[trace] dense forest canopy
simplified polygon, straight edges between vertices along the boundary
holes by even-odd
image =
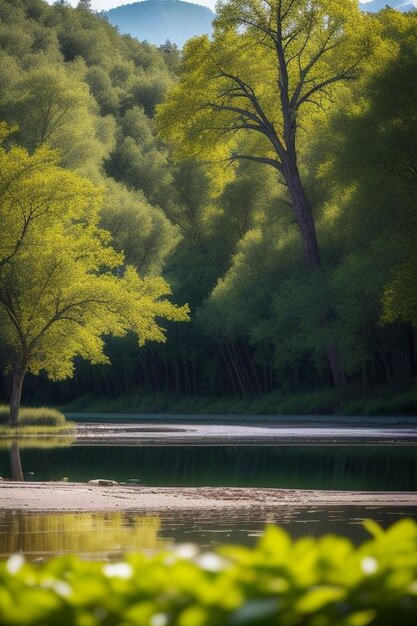
[[[217,55],[227,66],[236,67],[236,51],[251,38],[246,28],[231,29],[232,10],[257,12],[261,4],[234,0],[220,6],[213,42],[205,37],[190,40],[182,56],[170,42],[157,48],[122,34],[82,3],[75,9],[60,1],[51,6],[42,0],[0,0],[0,120],[18,129],[6,139],[5,149],[17,144],[30,153],[47,147],[60,152],[60,166],[86,178],[104,191],[99,226],[111,232],[114,247],[141,276],[163,276],[171,286],[175,302],[190,304],[192,321],[185,325],[167,324],[168,343],[139,349],[133,336],[106,340],[105,351],[113,365],[93,366],[77,360],[74,381],[52,383],[44,376],[27,384],[27,398],[34,401],[65,401],[87,393],[117,395],[135,390],[221,395],[247,395],[326,388],[333,383],[325,346],[337,344],[349,387],[363,392],[384,387],[396,389],[412,386],[416,373],[417,286],[416,282],[417,188],[417,67],[416,14],[383,10],[351,28],[343,45],[344,59],[353,48],[359,61],[351,75],[305,106],[298,121],[296,143],[298,170],[315,225],[320,254],[319,271],[307,271],[291,192],[282,173],[253,159],[235,159],[244,146],[251,156],[272,158],[259,133],[224,135],[224,119],[214,118],[203,127],[192,111],[200,95],[212,91],[208,65]],[[244,48],[245,82],[259,90],[276,128],[282,121],[276,102],[276,74],[269,52],[262,54],[258,40]],[[356,1],[316,3],[324,11],[357,11]],[[330,70],[341,67],[343,58],[333,53]],[[298,9],[308,18],[308,4],[297,0]],[[327,301],[332,311],[323,324],[323,304]],[[6,373],[3,392],[6,396],[10,383]]]

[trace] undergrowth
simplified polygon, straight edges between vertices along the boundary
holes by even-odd
[[[250,397],[219,397],[188,395],[177,395],[173,393],[150,393],[139,390],[136,392],[113,398],[105,397],[98,398],[92,395],[85,395],[60,408],[67,413],[75,412],[98,413],[153,413],[211,415],[338,415],[355,416],[392,415],[417,415],[417,388],[405,391],[393,394],[387,390],[382,390],[371,395],[363,395],[354,390],[339,392],[334,389],[327,389],[294,394],[279,392]]]
[[[72,422],[66,420],[64,414],[55,409],[46,407],[32,408],[22,407],[19,412],[18,424],[15,428],[7,424],[9,416],[9,407],[6,405],[0,405],[0,437],[11,436],[46,434],[55,434],[58,432],[66,432],[74,430],[77,426]]]

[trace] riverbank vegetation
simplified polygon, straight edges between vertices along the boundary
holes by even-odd
[[[0,599],[0,620],[4,626],[37,624],[71,626],[76,624],[147,625],[212,626],[228,624],[249,624],[266,626],[279,623],[291,625],[354,626],[410,626],[415,623],[417,604],[416,582],[417,574],[417,526],[412,520],[403,520],[384,532],[375,522],[367,522],[374,538],[355,549],[347,539],[331,535],[316,540],[309,536],[293,542],[281,528],[270,526],[254,549],[237,546],[222,546],[215,552],[200,552],[198,548],[189,544],[149,557],[143,553],[129,555],[121,562],[88,562],[75,557],[61,557],[40,566],[25,562],[22,555],[16,554],[0,564],[0,580],[4,589]]]
[[[33,408],[28,408],[24,407],[20,408],[17,424],[13,427],[9,426],[10,407],[6,405],[0,405],[0,435],[3,437],[21,437],[33,435],[56,434],[76,431],[76,424],[66,419],[64,415],[59,411],[55,409],[45,407]]]
[[[414,388],[395,395],[384,389],[367,396],[360,390],[355,391],[350,390],[348,394],[339,392],[333,388],[323,390],[293,394],[275,392],[249,397],[244,397],[189,395],[177,395],[173,393],[150,393],[143,390],[118,397],[96,397],[92,395],[82,396],[60,408],[65,413],[82,413],[87,415],[91,413],[138,413],[148,413],[224,415],[311,415],[364,416],[387,415],[396,416],[416,414],[417,393]]]
[[[415,90],[417,70],[416,13],[401,14],[387,8],[372,16],[360,12],[352,0],[307,3],[302,0],[278,3],[283,17],[275,26],[253,1],[220,3],[213,40],[202,37],[189,42],[182,53],[168,43],[159,49],[120,34],[83,2],[75,9],[61,2],[51,6],[42,0],[0,0],[0,116],[14,132],[5,137],[4,154],[25,154],[27,160],[54,153],[61,177],[71,177],[93,193],[94,201],[81,219],[86,228],[106,235],[106,243],[123,262],[107,265],[107,278],[124,279],[126,265],[142,281],[171,287],[173,304],[190,303],[191,323],[166,323],[167,344],[148,343],[141,350],[128,324],[112,338],[108,322],[96,326],[95,337],[103,341],[100,354],[88,344],[72,346],[63,373],[74,378],[63,381],[39,358],[25,379],[24,402],[66,405],[88,395],[110,398],[113,406],[154,407],[209,407],[212,411],[283,412],[410,413],[417,410],[414,393],[417,369],[416,247],[416,166],[417,120]],[[0,362],[6,373],[1,383],[0,396],[9,397],[13,388],[9,353],[2,352]],[[9,240],[20,221],[11,219],[0,233],[0,251]],[[7,285],[18,272],[6,253],[3,271]],[[25,316],[38,297],[33,290],[26,292]],[[57,253],[51,244],[41,247],[45,262]],[[10,319],[10,302],[2,289],[5,314]],[[18,276],[30,276],[29,264]]]

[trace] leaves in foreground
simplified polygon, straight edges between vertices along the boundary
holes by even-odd
[[[255,549],[238,546],[222,546],[215,552],[201,552],[193,545],[182,545],[169,552],[162,552],[152,557],[142,554],[130,554],[120,563],[86,562],[76,557],[60,557],[40,566],[27,563],[21,555],[14,555],[0,565],[0,623],[6,625],[73,625],[210,626],[250,624],[298,626],[401,626],[415,624],[417,613],[417,523],[403,519],[384,532],[374,521],[366,524],[373,537],[357,549],[345,538],[328,535],[318,540],[308,537],[293,541],[280,527],[268,527]]]

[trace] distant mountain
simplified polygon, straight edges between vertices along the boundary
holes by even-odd
[[[376,12],[388,6],[392,8],[401,12],[413,11],[417,9],[414,1],[410,0],[371,0],[370,2],[362,3],[361,5],[361,9],[368,12]]]
[[[131,35],[139,40],[144,40],[157,45],[161,45],[168,39],[180,47],[184,46],[185,41],[194,36],[204,34],[212,34],[212,22],[215,16],[209,8],[180,0],[145,0],[120,6],[104,13],[110,23],[118,27],[121,33]]]
[[[144,1],[123,5],[103,13],[110,23],[118,27],[121,33],[131,35],[141,41],[146,40],[151,43],[158,45],[164,44],[167,39],[176,44],[181,48],[188,39],[194,36],[204,34],[212,34],[212,22],[216,15],[209,8],[181,0],[142,0]],[[361,4],[361,9],[368,12],[376,12],[388,5],[402,12],[416,10],[417,0],[373,0]]]

